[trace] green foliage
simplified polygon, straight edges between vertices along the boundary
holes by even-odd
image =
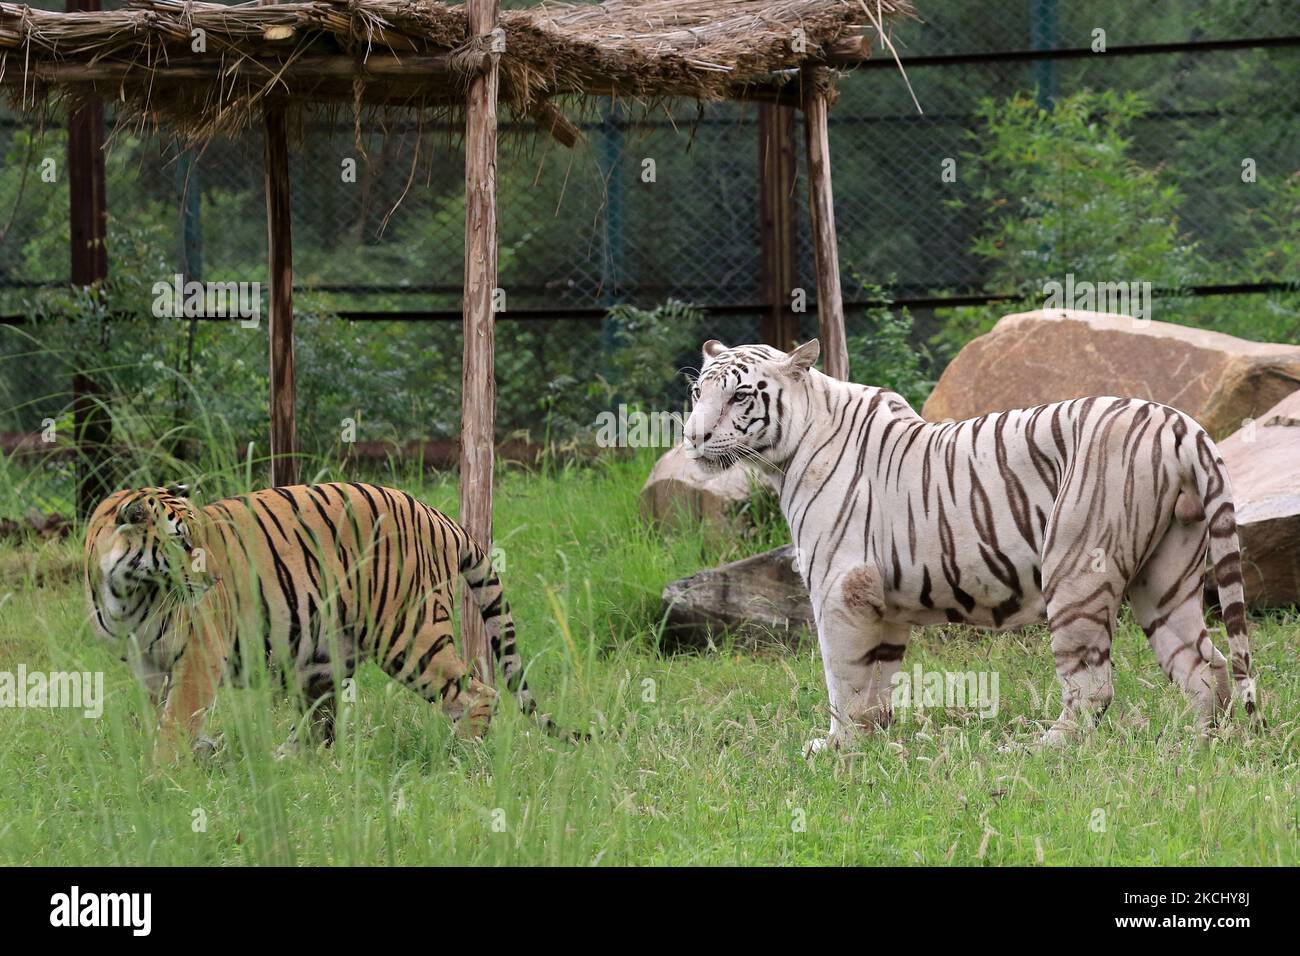
[[[1084,91],[1059,99],[1052,110],[1041,109],[1032,98],[1018,95],[1000,103],[984,99],[976,113],[983,126],[974,136],[982,148],[968,157],[978,185],[974,193],[989,216],[989,225],[973,244],[974,251],[989,262],[992,287],[1040,296],[1042,283],[1072,272],[1081,279],[1120,279],[1152,282],[1156,287],[1178,288],[1197,274],[1193,244],[1180,233],[1178,214],[1184,196],[1161,170],[1142,166],[1130,157],[1132,125],[1151,108],[1138,92]]]
[[[1223,188],[1252,188],[1257,199],[1235,231],[1243,248],[1230,268],[1208,260],[1182,230],[1179,213],[1189,199],[1178,186],[1184,171],[1172,167],[1143,165],[1133,158],[1134,125],[1151,110],[1151,101],[1140,93],[1084,90],[1058,100],[1048,111],[1027,96],[982,100],[978,113],[982,125],[969,136],[975,148],[964,155],[974,183],[973,200],[954,200],[953,205],[976,202],[988,223],[971,250],[988,264],[988,289],[1023,296],[1021,303],[941,310],[942,327],[931,341],[943,362],[974,336],[987,332],[1002,314],[1043,304],[1044,283],[1073,273],[1077,280],[1149,282],[1154,290],[1174,290],[1198,283],[1239,280],[1243,261],[1263,279],[1300,277],[1295,224],[1300,191],[1295,174],[1244,187],[1234,174]],[[1157,302],[1154,317],[1271,341],[1295,341],[1300,330],[1296,295],[1255,298],[1166,297]]]
[[[607,321],[608,346],[604,378],[617,400],[648,409],[674,409],[682,407],[686,390],[686,373],[692,372],[700,361],[700,347],[708,337],[704,332],[705,314],[693,306],[671,299],[649,311],[628,305],[618,305],[609,310]]]
[[[131,428],[147,442],[203,415],[217,416],[237,447],[266,444],[266,326],[247,330],[232,322],[159,320],[150,315],[153,282],[170,281],[178,267],[176,205],[151,199],[179,188],[168,155],[158,156],[158,142],[123,135],[107,154],[110,277],[94,295],[57,288],[3,293],[3,309],[31,316],[36,326],[0,329],[0,430],[31,431],[47,416],[58,418],[68,412],[72,371],[92,372],[114,401],[135,407]],[[356,419],[358,440],[384,442],[454,435],[459,428],[462,342],[459,323],[344,323],[333,316],[338,307],[455,307],[460,299],[391,294],[368,296],[361,301],[310,291],[315,284],[340,280],[340,262],[350,262],[346,281],[449,284],[459,281],[464,208],[463,178],[441,174],[457,160],[441,149],[419,151],[420,169],[394,159],[401,150],[375,149],[372,186],[355,223],[339,228],[345,210],[330,205],[335,192],[324,188],[319,201],[297,209],[296,280],[310,290],[295,295],[298,438],[305,451],[326,454],[337,449],[342,419]],[[563,440],[591,426],[599,332],[588,322],[501,322],[497,329],[498,433]],[[67,184],[62,172],[66,135],[56,127],[36,136],[21,128],[5,136],[0,195],[13,202],[11,230],[0,216],[0,230],[11,243],[0,263],[24,279],[65,279],[68,259]],[[215,144],[202,164],[205,281],[265,281],[265,226],[260,178],[231,176],[241,158],[237,145]],[[512,289],[527,266],[531,277],[566,235],[586,225],[576,203],[535,221],[503,216],[500,263],[503,288]],[[527,160],[502,163],[499,188],[507,195],[529,187],[538,170]],[[40,180],[40,161],[53,156],[59,175],[52,184]],[[568,156],[547,154],[545,162],[563,177]],[[350,134],[339,148],[352,150]]]
[[[845,271],[888,276],[900,257],[984,262],[990,290],[1023,296],[1017,304],[940,311],[941,327],[926,355],[911,316],[877,308],[849,318],[854,371],[860,380],[896,388],[917,405],[934,375],[959,347],[1009,311],[1040,304],[1043,281],[1065,277],[1143,281],[1166,288],[1243,278],[1300,280],[1300,184],[1284,123],[1264,142],[1249,97],[1266,84],[1295,85],[1295,57],[1262,51],[1226,62],[1225,107],[1186,132],[1194,144],[1165,155],[1154,150],[1146,114],[1214,96],[1217,74],[1200,62],[1137,93],[1085,92],[1058,98],[1050,111],[1024,96],[984,99],[965,153],[948,143],[941,154],[962,155],[959,200],[952,185],[919,176],[908,203],[950,202],[937,219],[902,223],[883,244],[876,229],[842,230]],[[363,442],[451,436],[459,427],[461,337],[458,323],[343,323],[332,317],[335,308],[456,307],[464,190],[453,153],[436,148],[413,153],[401,136],[373,147],[358,213],[327,189],[295,210],[297,278],[310,288],[335,281],[434,284],[454,290],[436,295],[299,293],[296,303],[300,442],[309,450],[329,454],[337,447],[341,419],[356,419]],[[3,293],[4,309],[36,316],[34,336],[0,329],[0,429],[26,431],[67,413],[72,370],[102,372],[150,442],[206,415],[219,420],[237,447],[266,442],[266,330],[249,331],[230,323],[157,320],[148,315],[151,283],[171,277],[177,260],[176,203],[158,200],[175,188],[171,147],[122,134],[107,155],[110,281],[96,296],[60,290]],[[651,310],[617,306],[603,326],[560,320],[499,323],[497,334],[498,432],[562,442],[587,431],[599,410],[620,402],[650,410],[680,409],[702,339],[728,336],[695,308],[671,301]],[[528,209],[542,179],[604,189],[606,171],[584,169],[563,149],[502,154],[501,287],[557,288],[574,269],[572,236],[592,231],[588,208],[581,201]],[[39,161],[66,153],[65,133],[53,127],[37,137],[20,128],[5,134],[0,193],[14,208],[0,211],[0,237],[8,241],[2,266],[25,279],[65,279],[68,241],[66,176],[42,182]],[[671,160],[679,177],[696,170],[702,177],[675,194],[689,211],[657,209],[663,195],[625,189],[621,216],[644,233],[593,236],[590,259],[608,258],[617,283],[617,248],[632,249],[641,269],[681,262],[669,254],[680,216],[701,216],[701,195],[726,213],[716,241],[741,242],[752,228],[730,191],[741,187],[725,161],[729,131],[697,141],[694,153]],[[208,280],[252,281],[265,275],[261,179],[243,174],[237,145],[213,145],[201,206]],[[1272,341],[1300,341],[1300,294],[1159,299],[1154,317]],[[901,140],[857,153],[837,171],[837,199],[850,207],[873,203],[907,147]],[[989,76],[933,70],[914,78],[922,102],[1007,89]],[[1202,201],[1231,211],[1214,231],[1192,243],[1179,213]],[[976,43],[994,44],[1005,28],[973,12],[955,9],[944,14]],[[845,105],[858,112],[879,111],[878,95],[911,109],[904,91],[845,85]],[[1134,13],[1145,28],[1190,29],[1211,13]],[[1235,169],[1203,161],[1216,155],[1259,155],[1259,182],[1245,185]],[[964,245],[969,213],[977,210],[987,225],[968,249]],[[866,134],[853,123],[837,129],[845,145]],[[319,177],[322,168],[301,157],[296,174]],[[108,312],[142,319],[103,323]],[[701,262],[723,252],[702,247]],[[350,131],[337,144],[351,151]]]
[[[1236,230],[1241,246],[1241,263],[1262,279],[1273,278],[1291,283],[1300,290],[1300,168],[1287,177],[1270,176],[1243,188],[1252,188],[1256,201],[1237,217]],[[1300,291],[1259,296],[1211,298],[1188,304],[1188,310],[1193,311],[1195,324],[1259,341],[1300,343]],[[1219,272],[1224,281],[1233,281],[1228,268]]]
[[[1130,157],[1131,127],[1150,107],[1137,92],[1083,91],[1057,100],[1053,109],[1042,109],[1031,96],[1018,95],[1004,101],[982,100],[977,113],[982,125],[969,136],[977,148],[964,156],[974,184],[973,197],[989,220],[971,250],[988,263],[989,289],[1022,294],[1030,307],[1041,304],[1044,283],[1073,273],[1078,280],[1151,282],[1154,288],[1177,288],[1190,282],[1197,273],[1195,246],[1180,233],[1178,213],[1184,197],[1160,170],[1142,166]],[[988,330],[1008,307],[972,307],[949,310],[934,344],[948,358],[969,339]]]
[[[1286,177],[1266,180],[1263,185],[1260,205],[1249,208],[1243,217],[1246,225],[1256,238],[1247,244],[1245,252],[1246,261],[1262,275],[1274,274],[1291,281],[1300,281],[1300,168]]]
[[[870,385],[889,388],[901,394],[918,411],[935,383],[929,374],[929,352],[915,341],[913,317],[906,308],[895,311],[890,308],[891,299],[885,289],[859,279],[863,297],[883,303],[864,310],[854,317],[853,327],[865,330],[849,337],[847,342],[852,380]]]
[[[735,526],[743,531],[745,555],[773,549],[790,543],[791,539],[788,525],[780,507],[779,493],[776,488],[760,478],[758,473],[750,472],[748,477],[749,493],[745,501],[731,510]]]

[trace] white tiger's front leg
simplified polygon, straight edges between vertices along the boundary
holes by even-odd
[[[861,565],[832,580],[828,593],[814,596],[818,634],[831,712],[831,727],[828,737],[810,740],[804,747],[805,757],[826,748],[843,746],[858,730],[871,730],[886,727],[892,718],[890,705],[894,674],[898,671],[909,635],[909,627],[885,621],[881,615],[884,603],[879,573],[872,566]]]

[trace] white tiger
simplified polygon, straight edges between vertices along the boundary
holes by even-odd
[[[1206,552],[1212,557],[1232,656],[1231,673],[1247,713],[1256,713],[1233,501],[1223,462],[1205,429],[1175,408],[1136,399],[1094,397],[998,413],[956,423],[927,423],[894,391],[835,380],[812,368],[820,351],[816,339],[787,354],[762,344],[729,348],[712,339],[703,346],[704,364],[692,390],[693,408],[684,430],[686,454],[707,468],[720,469],[748,460],[773,472],[813,607],[830,702],[831,734],[809,742],[806,753],[841,744],[853,730],[887,725],[893,680],[909,640],[909,626],[949,621],[1002,629],[1047,619],[1065,706],[1043,739],[1056,744],[1074,736],[1086,718],[1096,720],[1112,700],[1111,642],[1119,607],[1125,593],[1166,675],[1186,693],[1203,729],[1231,704],[1229,666],[1207,635],[1201,604]]]

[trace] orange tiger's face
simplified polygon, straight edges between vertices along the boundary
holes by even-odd
[[[116,493],[99,506],[88,529],[87,570],[89,577],[107,583],[113,596],[123,599],[142,589],[197,593],[209,586],[200,550],[196,552],[193,535],[197,516],[190,502],[174,489],[146,488]]]

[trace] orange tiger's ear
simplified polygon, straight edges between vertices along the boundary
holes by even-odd
[[[147,509],[142,501],[136,501],[120,509],[117,518],[118,525],[133,525],[143,523],[147,517]]]
[[[182,483],[177,483],[166,486],[166,491],[169,496],[181,499],[186,502],[193,504],[198,496],[201,489],[196,484]]]

